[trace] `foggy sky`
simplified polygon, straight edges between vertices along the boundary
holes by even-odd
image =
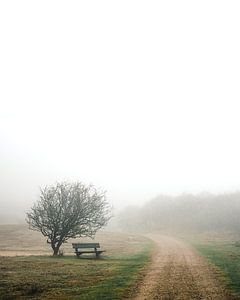
[[[54,183],[59,180],[78,180],[105,188],[111,203],[116,207],[143,202],[161,193],[199,192],[205,190],[215,192],[221,192],[239,189],[240,185],[239,101],[240,63],[239,19],[240,5],[238,1],[86,1],[40,1],[2,1],[0,5],[0,102],[0,174],[1,178],[0,199],[0,212],[14,210],[23,212],[37,199],[39,186]]]

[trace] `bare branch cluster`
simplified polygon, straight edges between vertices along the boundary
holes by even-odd
[[[47,237],[47,242],[50,243],[55,256],[58,253],[60,246],[70,238],[83,237],[93,237],[98,230],[107,224],[110,218],[110,207],[106,199],[106,195],[105,191],[99,191],[92,185],[85,185],[80,182],[72,183],[64,182],[62,183],[58,183],[54,186],[48,186],[40,190],[40,199],[31,209],[27,214],[27,222],[32,230],[39,231],[45,236]]]

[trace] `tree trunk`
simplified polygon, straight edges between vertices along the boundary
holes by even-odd
[[[55,245],[53,242],[52,245],[51,244],[53,251],[53,256],[57,256],[59,252],[60,245],[59,244]]]
[[[53,243],[52,243],[51,247],[52,245],[53,252],[53,256],[55,256],[59,255],[59,250],[62,244],[62,241],[59,241],[57,244]]]
[[[53,256],[57,256],[59,251],[59,247],[58,249],[57,247],[53,249]]]

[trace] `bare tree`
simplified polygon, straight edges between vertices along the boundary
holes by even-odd
[[[87,186],[80,182],[72,183],[63,182],[52,186],[48,186],[40,190],[40,198],[34,205],[27,214],[26,220],[32,230],[38,231],[47,237],[47,242],[50,243],[53,250],[53,255],[57,255],[62,244],[70,238],[83,237],[93,237],[99,229],[106,225],[110,218],[110,207],[106,199],[105,192],[97,190],[92,184]]]

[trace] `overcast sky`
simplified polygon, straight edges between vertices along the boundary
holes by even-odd
[[[0,180],[0,196],[1,210],[12,208],[25,210],[38,196],[38,187],[61,180],[78,180],[105,188],[108,192],[108,199],[117,207],[142,202],[160,193],[173,193],[211,191],[222,192],[240,189],[240,38],[240,1],[112,1],[32,1],[1,1],[0,6]]]

